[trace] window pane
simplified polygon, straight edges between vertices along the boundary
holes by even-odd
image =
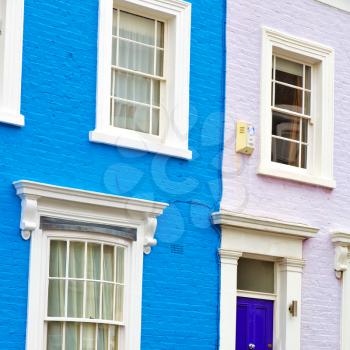
[[[274,112],[273,111],[272,124],[272,131],[273,135],[296,140],[299,140],[300,124],[300,118],[296,117],[288,116],[280,113]]]
[[[302,145],[301,148],[301,167],[305,169],[307,168],[307,147],[306,145]]]
[[[279,81],[283,82],[296,86],[302,87],[303,79],[303,65],[301,64],[290,61],[277,57],[276,58],[276,80]]]
[[[159,76],[163,76],[163,68],[164,52],[162,50],[158,50],[157,48],[156,57],[156,75]]]
[[[99,317],[99,313],[100,307],[99,309],[100,299],[100,283],[98,282],[86,282],[86,296],[85,313],[85,317],[87,318],[94,319],[98,319]]]
[[[122,247],[118,247],[116,248],[117,252],[117,257],[116,261],[117,267],[116,265],[117,277],[116,282],[119,283],[124,283],[124,248]]]
[[[275,86],[275,106],[279,108],[285,109],[296,112],[301,113],[302,113],[302,90],[295,89],[290,87],[284,86],[280,84],[276,83]]]
[[[115,66],[117,65],[117,41],[118,39],[114,37],[112,39],[112,65]]]
[[[238,262],[238,266],[237,287],[240,290],[252,291],[268,293],[274,293],[274,263],[272,262],[256,260],[244,258],[240,258]]]
[[[307,119],[303,119],[302,122],[302,142],[303,142],[307,143],[308,141],[308,123],[309,123]]]
[[[83,328],[82,345],[83,350],[95,350],[95,339],[96,333],[95,329],[96,329],[94,324],[89,324],[87,323],[82,325]]]
[[[147,47],[140,44],[124,41],[126,40],[119,39],[119,66],[125,68],[149,74],[154,74],[154,49],[151,47]]]
[[[305,109],[304,114],[306,115],[310,115],[311,113],[311,93],[306,91],[305,92]]]
[[[109,326],[100,324],[99,326],[98,324],[98,337],[97,350],[108,350],[108,330]]]
[[[115,108],[114,110],[115,114],[113,122],[113,126],[134,130],[140,131],[145,133],[149,133],[150,108],[148,107],[120,101],[115,104]]]
[[[69,277],[82,278],[84,277],[84,267],[85,247],[85,243],[81,242],[70,242],[69,249]]]
[[[116,288],[116,293],[115,320],[118,321],[123,321],[123,310],[124,292],[124,287],[121,285],[117,285]]]
[[[49,276],[52,277],[63,277],[65,276],[66,268],[66,259],[67,243],[64,241],[58,241],[52,240],[50,243],[50,259]]]
[[[119,33],[120,37],[129,39],[151,45],[154,45],[155,41],[154,34],[155,36],[155,22],[154,20],[132,14],[120,10],[120,28]]]
[[[143,103],[150,104],[151,79],[140,76],[130,73],[119,72],[115,72],[115,90],[113,94],[114,96],[129,100]]]
[[[103,249],[104,251],[104,258],[103,256],[104,264],[103,279],[107,281],[113,281],[114,279],[114,247],[105,245]]]
[[[62,338],[63,330],[63,324],[58,322],[50,322],[48,323],[47,336],[47,350],[61,350],[62,348],[63,336]]]
[[[311,89],[311,67],[309,66],[305,66],[305,88],[307,89]]]
[[[90,279],[100,280],[101,264],[101,246],[100,244],[96,244],[88,243],[87,246],[87,278]]]
[[[114,285],[109,283],[105,283],[103,284],[102,293],[102,319],[109,320],[113,320],[113,313],[114,289]]]
[[[63,317],[65,313],[64,314],[65,308],[65,281],[63,280],[50,280],[49,283],[48,307],[48,316],[55,317]]]
[[[164,46],[164,23],[162,22],[157,22],[157,46],[163,48]]]
[[[69,317],[83,317],[83,298],[84,282],[82,281],[74,281],[70,280],[72,281],[68,281],[68,301],[67,308],[68,306],[67,315]]]
[[[295,166],[299,167],[299,143],[278,139],[272,138],[272,142],[271,159],[272,161],[284,164]]]
[[[110,329],[110,350],[118,350],[118,326],[111,326]]]
[[[153,80],[153,105],[158,106],[160,106],[160,81],[156,80]]]
[[[155,109],[154,107],[152,114],[152,134],[155,135],[159,135],[159,109]]]
[[[118,19],[118,10],[114,9],[113,12],[113,20],[112,33],[113,35],[117,35]]]
[[[66,337],[65,335],[66,350],[79,350],[80,348],[80,324],[76,323],[69,322],[67,323],[66,324]]]

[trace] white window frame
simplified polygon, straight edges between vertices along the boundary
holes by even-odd
[[[187,159],[192,159],[192,153],[188,147],[189,121],[189,75],[190,53],[191,5],[185,1],[179,0],[99,0],[99,28],[97,86],[96,119],[95,130],[91,131],[89,135],[90,141],[167,155]],[[165,43],[164,76],[166,81],[163,94],[160,117],[160,135],[157,136],[110,126],[110,102],[111,68],[112,32],[113,7],[133,13],[139,14],[165,22]]]
[[[20,226],[23,239],[27,240],[31,238],[30,264],[29,271],[28,299],[26,349],[45,350],[45,330],[46,304],[42,300],[47,300],[46,287],[48,258],[47,235],[40,227],[40,220],[42,216],[60,219],[77,221],[96,224],[102,224],[122,227],[135,228],[137,233],[136,241],[130,242],[129,254],[130,258],[128,290],[127,310],[125,314],[124,344],[121,350],[140,350],[143,259],[143,253],[149,254],[152,246],[156,245],[157,241],[154,237],[157,224],[157,218],[168,205],[164,203],[155,202],[74,189],[21,180],[14,183],[17,194],[21,199],[22,210]],[[103,238],[103,234],[89,234],[92,239],[95,235],[96,240]],[[72,237],[77,236],[73,232]]]
[[[302,273],[304,262],[302,255],[302,248],[304,240],[315,236],[319,229],[306,225],[280,221],[273,219],[256,217],[228,211],[223,211],[212,214],[213,223],[221,226],[221,246],[219,250],[221,267],[220,312],[220,350],[236,349],[236,334],[231,330],[236,330],[237,296],[245,296],[269,300],[274,300],[274,326],[273,349],[294,350],[300,350],[301,318],[301,303]],[[275,262],[276,275],[275,282],[276,287],[275,294],[271,294],[237,291],[237,275],[239,258],[243,256],[263,260],[267,260]],[[288,313],[288,309],[293,301],[297,301],[298,307],[297,317],[293,317]]]
[[[261,78],[260,145],[261,150],[258,174],[281,178],[332,188],[337,185],[333,177],[333,148],[334,98],[334,50],[323,45],[285,34],[263,26],[262,47]],[[299,168],[271,161],[271,146],[272,124],[271,101],[271,82],[272,54],[280,55],[284,58],[299,61],[312,66],[312,92],[311,111],[312,119],[309,124],[308,169]]]
[[[347,0],[316,0],[318,1],[326,4],[330,6],[338,8],[344,11],[350,12],[350,2]]]
[[[0,4],[0,28],[1,32],[0,37],[0,122],[20,126],[24,126],[24,118],[20,111],[21,99],[22,56],[23,34],[24,6],[24,0],[2,0]]]

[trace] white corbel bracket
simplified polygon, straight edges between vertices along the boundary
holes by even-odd
[[[144,253],[148,255],[151,251],[152,247],[156,245],[158,241],[154,238],[157,225],[157,220],[158,219],[149,217],[148,219],[147,217],[147,223],[145,224],[144,243]]]
[[[37,228],[39,223],[37,203],[37,197],[22,197],[21,206],[22,209],[21,214],[21,221],[20,223],[21,235],[24,240],[29,240],[33,231]]]
[[[342,274],[343,272],[348,270],[349,256],[350,237],[350,233],[340,232],[334,232],[332,235],[332,241],[335,246],[334,267],[337,280],[342,278]]]

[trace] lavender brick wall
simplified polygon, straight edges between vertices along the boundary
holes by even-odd
[[[227,9],[227,70],[225,144],[223,167],[223,193],[222,208],[254,215],[270,217],[309,224],[321,228],[316,238],[307,241],[304,245],[304,257],[306,261],[303,280],[302,301],[302,330],[301,349],[306,350],[339,350],[341,287],[333,272],[333,261],[334,253],[329,234],[334,230],[350,230],[350,152],[350,125],[350,14],[313,0],[290,0],[286,1],[272,0],[228,0]],[[260,109],[260,74],[262,25],[303,38],[312,40],[333,47],[336,55],[335,66],[335,119],[334,172],[337,188],[333,190],[257,175],[257,169],[260,153],[259,147]],[[257,127],[256,149],[251,158],[234,153],[234,121],[238,119],[250,121]]]

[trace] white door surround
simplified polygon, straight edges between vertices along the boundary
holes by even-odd
[[[334,267],[337,279],[342,279],[341,324],[341,333],[340,350],[348,350],[350,347],[350,334],[348,329],[350,322],[350,232],[334,232],[332,235],[332,241],[335,246],[335,265]]]
[[[212,214],[213,223],[221,226],[222,236],[220,253],[221,263],[221,285],[220,308],[220,350],[230,350],[235,349],[236,338],[232,331],[236,329],[237,278],[237,269],[239,258],[244,255],[254,256],[258,259],[262,256],[276,262],[276,290],[274,336],[274,342],[273,349],[278,350],[300,350],[301,293],[302,271],[304,264],[302,257],[302,246],[303,240],[313,237],[319,229],[306,225],[280,221],[268,218],[260,218],[227,211],[221,211]],[[293,301],[297,301],[298,306],[297,315],[293,318],[288,310],[290,305]]]

